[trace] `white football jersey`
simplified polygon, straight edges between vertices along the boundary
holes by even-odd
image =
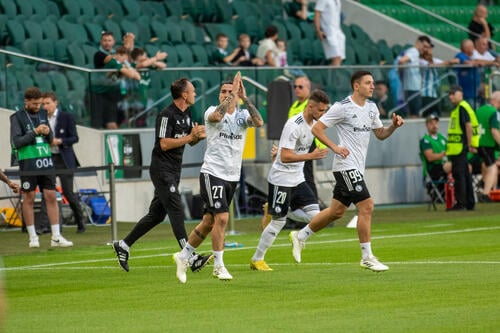
[[[239,181],[241,172],[242,159],[243,151],[248,125],[247,121],[250,115],[247,109],[236,109],[233,114],[226,113],[220,122],[209,122],[208,117],[216,108],[216,106],[210,106],[206,111],[204,117],[207,136],[207,148],[204,157],[204,162],[201,168],[201,172],[210,174],[216,177],[229,181]]]
[[[303,116],[303,111],[288,120],[283,128],[278,147],[278,152],[275,160],[273,163],[268,175],[268,182],[274,185],[293,187],[305,181],[303,170],[304,162],[284,163],[281,160],[281,149],[284,148],[293,150],[295,154],[307,154],[314,139],[311,129],[313,124],[309,126]]]
[[[353,169],[357,169],[364,175],[365,164],[370,137],[372,130],[384,127],[379,116],[379,111],[376,105],[373,101],[367,100],[364,106],[360,106],[353,102],[351,96],[346,97],[348,98],[334,104],[330,108],[319,120],[328,127],[335,126],[339,139],[338,145],[346,147],[351,153],[344,159],[335,153],[333,163],[333,172]]]

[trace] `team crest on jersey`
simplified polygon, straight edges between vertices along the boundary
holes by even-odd
[[[362,186],[358,184],[357,186],[356,184],[355,190],[358,192],[362,192],[363,188]]]
[[[375,112],[371,111],[370,110],[369,115],[370,119],[374,119],[375,115]]]
[[[22,185],[23,189],[28,190],[30,187],[30,183],[28,182],[24,182]]]
[[[245,122],[245,119],[241,117],[242,118],[237,118],[236,123],[238,126],[244,126]]]
[[[217,201],[214,203],[214,207],[217,209],[219,209],[221,206],[221,202]]]
[[[274,209],[275,213],[279,214],[279,212],[280,214],[282,210],[280,206],[276,206]]]
[[[177,192],[176,191],[176,189],[174,185],[173,184],[170,188],[170,192],[173,193]]]

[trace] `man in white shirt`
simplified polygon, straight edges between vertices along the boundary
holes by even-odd
[[[340,66],[343,59],[345,59],[345,36],[341,28],[341,0],[318,0],[315,6],[314,24],[317,35],[322,42],[326,60],[331,60],[331,66]]]
[[[324,91],[316,90],[311,93],[304,111],[294,116],[287,121],[283,129],[275,158],[268,175],[268,209],[273,218],[263,231],[255,253],[252,258],[250,264],[251,269],[262,271],[268,271],[272,270],[263,259],[268,248],[272,246],[275,239],[286,223],[286,218],[290,207],[295,216],[300,216],[307,224],[319,211],[319,205],[315,194],[306,181],[303,169],[305,161],[321,159],[327,156],[329,150],[317,148],[310,152],[310,148],[314,138],[311,129],[314,124],[328,109],[329,101],[328,95]]]
[[[371,219],[374,208],[374,204],[364,180],[365,164],[371,131],[380,140],[386,139],[399,127],[403,125],[404,121],[400,116],[393,113],[391,126],[384,127],[379,117],[379,112],[375,103],[369,100],[372,96],[374,88],[374,80],[372,74],[367,71],[356,71],[351,78],[352,95],[341,101],[334,104],[319,120],[312,128],[312,133],[335,153],[333,161],[333,174],[336,182],[330,207],[317,214],[308,225],[299,231],[291,231],[290,238],[293,248],[292,253],[296,262],[301,263],[301,252],[305,245],[305,241],[312,235],[325,227],[330,223],[342,217],[351,203],[356,205],[358,212],[358,218],[357,227],[362,255],[360,266],[374,271],[384,271],[389,268],[380,262],[373,254],[371,248]],[[325,133],[326,128],[335,126],[339,139],[339,145],[335,144]]]
[[[223,260],[225,229],[229,219],[229,208],[237,184],[240,178],[243,151],[246,134],[248,127],[259,127],[263,125],[262,117],[256,108],[247,98],[245,89],[241,80],[241,75],[239,71],[234,78],[233,82],[222,82],[220,89],[219,97],[220,105],[208,107],[204,117],[207,136],[207,146],[203,164],[200,171],[200,188],[201,196],[204,202],[205,210],[202,221],[196,226],[189,236],[188,242],[181,251],[174,254],[173,258],[177,266],[176,276],[182,284],[187,280],[186,273],[188,265],[188,259],[211,231],[214,260],[213,275],[221,280],[231,280],[232,276],[225,267]],[[240,109],[238,103],[240,99],[245,103],[248,109]]]

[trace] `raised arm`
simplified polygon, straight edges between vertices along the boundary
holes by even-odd
[[[392,116],[392,122],[389,126],[376,129],[373,130],[374,133],[376,137],[380,140],[384,140],[390,136],[397,128],[402,126],[404,123],[404,121],[402,117],[393,113]]]

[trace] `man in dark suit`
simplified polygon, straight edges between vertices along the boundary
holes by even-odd
[[[62,112],[58,107],[58,103],[57,96],[52,92],[47,92],[43,94],[43,108],[47,111],[49,124],[54,133],[54,138],[51,144],[52,159],[56,170],[66,169],[73,170],[77,168],[79,164],[73,149],[73,144],[77,143],[79,139],[74,118],[70,113]],[[81,208],[79,202],[74,193],[73,188],[74,173],[56,173],[60,180],[62,190],[64,195],[67,199],[72,210],[75,221],[77,225],[77,232],[82,234],[85,230],[85,225]]]

